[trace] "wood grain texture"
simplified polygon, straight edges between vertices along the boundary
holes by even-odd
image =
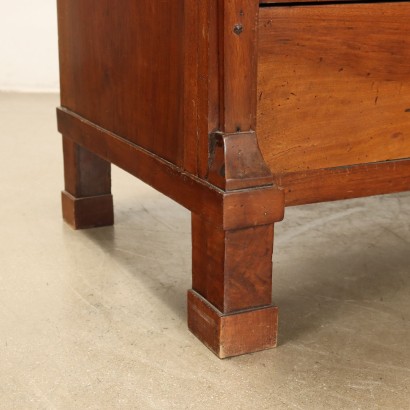
[[[63,106],[99,125],[125,138],[178,165],[186,168],[195,174],[197,165],[196,152],[196,69],[197,65],[195,19],[197,7],[191,0],[164,0],[156,2],[149,0],[134,1],[124,0],[58,0],[61,92],[61,102]]]
[[[210,136],[210,144],[208,181],[213,184],[227,191],[232,191],[252,187],[273,186],[273,177],[261,154],[257,141],[256,133],[252,131],[248,132],[239,132],[231,134],[221,133],[215,133]]]
[[[288,3],[292,4],[301,3],[306,3],[310,5],[317,3],[319,4],[322,3],[336,3],[340,2],[341,3],[360,2],[364,2],[360,0],[259,0],[260,5],[263,7],[263,5],[269,6],[282,4],[280,5],[287,5]],[[375,4],[381,0],[374,0]]]
[[[64,177],[65,179],[65,190],[77,198],[111,194],[111,164],[90,151],[77,144],[67,137],[63,136]]]
[[[65,191],[62,192],[62,208],[64,220],[76,229],[82,229],[100,226],[107,226],[114,224],[113,203],[113,198],[111,194],[111,164],[99,157],[95,154],[77,144],[63,135],[64,176],[65,180]]]
[[[337,200],[399,192],[410,190],[410,160],[399,160],[377,163],[355,165],[330,169],[315,170],[275,175],[276,183],[284,187],[286,204],[287,206]]]
[[[85,229],[106,226],[110,226],[114,224],[113,204],[113,197],[111,194],[78,198],[74,197],[66,191],[62,191],[62,210],[63,218],[73,229]]]
[[[223,204],[223,221],[222,228],[226,230],[231,230],[263,225],[267,225],[276,222],[281,221],[284,217],[285,208],[284,191],[279,189],[276,186],[272,187],[268,187],[249,189],[231,192],[225,194]],[[218,223],[214,219],[212,223]]]
[[[199,19],[202,36],[198,49],[200,66],[198,72],[198,93],[199,97],[198,120],[199,149],[198,151],[199,175],[221,189],[228,191],[274,184],[271,173],[265,163],[259,149],[255,132],[256,110],[256,95],[257,51],[256,46],[257,36],[258,2],[254,0],[227,0],[221,1],[201,0],[199,5],[202,18]]]
[[[273,223],[282,219],[284,211],[284,201],[283,192],[274,187],[267,187],[235,191],[228,193],[211,185],[205,181],[195,176],[130,142],[65,109],[59,108],[57,112],[59,130],[65,137],[108,162],[115,164],[147,183],[193,212],[211,221],[227,230]]]
[[[64,218],[76,228],[112,223],[112,197],[110,191],[110,163],[116,164],[192,211],[193,289],[188,294],[188,328],[221,358],[277,346],[277,309],[271,305],[273,233],[274,223],[283,219],[285,202],[290,205],[410,189],[410,161],[396,159],[410,156],[410,107],[408,103],[410,54],[410,3],[347,4],[288,5],[266,1],[260,9],[258,0],[58,0],[62,102],[62,108],[57,110],[59,130],[64,136],[65,188],[62,197]]]
[[[265,159],[273,173],[297,172],[410,157],[410,53],[410,3],[390,3],[281,7],[269,7],[261,9],[259,27],[258,125],[257,129],[259,143]]]
[[[209,134],[218,131],[223,133],[246,132],[254,129],[256,114],[256,79],[257,57],[256,44],[257,36],[258,2],[254,0],[198,0],[200,40],[198,46],[198,60],[199,106],[198,110],[200,138],[207,141]],[[208,146],[202,154],[208,155]],[[203,169],[204,177],[207,169]]]
[[[258,2],[254,0],[226,0],[218,2],[219,10],[218,20],[219,46],[218,54],[219,58],[220,92],[220,126],[219,131],[229,133],[254,130],[256,117],[256,85],[257,57],[256,40],[257,36]]]
[[[192,218],[192,246],[193,250],[192,263],[193,289],[200,294],[219,310],[224,313],[230,313],[235,311],[259,307],[271,304],[272,277],[273,224],[237,230],[227,231],[193,213]]]
[[[277,343],[278,311],[276,307],[270,306],[250,311],[244,311],[229,315],[224,315],[217,310],[198,294],[192,290],[188,292],[188,327],[204,344],[220,358],[225,358],[258,351],[275,347]]]

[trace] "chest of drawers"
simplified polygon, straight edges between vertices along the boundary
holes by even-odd
[[[188,293],[188,325],[192,332],[221,358],[274,347],[277,339],[277,309],[271,302],[273,226],[283,218],[285,206],[410,190],[410,76],[410,4],[405,2],[327,2],[234,0],[58,0],[61,89],[61,106],[57,110],[59,130],[63,136],[65,183],[62,199],[64,219],[77,229],[113,224],[110,167],[112,163],[126,170],[192,211],[192,288]]]

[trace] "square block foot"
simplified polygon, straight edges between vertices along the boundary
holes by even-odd
[[[64,220],[75,229],[82,229],[105,226],[110,226],[114,224],[113,203],[113,198],[111,194],[98,196],[80,198],[76,198],[64,190],[62,193],[62,210]]]
[[[197,293],[192,290],[188,290],[188,326],[192,333],[197,337],[212,351],[220,358],[225,358],[277,347],[278,308],[273,306],[264,307],[225,315],[218,310]]]

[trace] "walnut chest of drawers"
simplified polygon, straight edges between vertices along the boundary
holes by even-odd
[[[277,309],[271,302],[273,233],[274,224],[283,219],[285,206],[410,190],[410,85],[410,3],[404,2],[295,1],[216,0],[58,0],[61,89],[61,105],[58,109],[58,127],[63,136],[65,188],[62,194],[63,216],[75,229],[111,225],[113,221],[110,169],[111,163],[119,166],[192,211],[192,289],[188,291],[188,325],[192,332],[221,358],[274,347],[277,341]]]

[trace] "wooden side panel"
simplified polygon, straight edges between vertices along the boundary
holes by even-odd
[[[273,7],[260,8],[259,28],[258,123],[257,129],[259,145],[266,161],[273,173],[297,172],[410,157],[410,3],[390,3],[313,6]]]
[[[178,165],[185,165],[191,172],[196,173],[196,57],[195,45],[197,40],[195,31],[197,14],[195,2],[184,0],[140,1],[120,0],[58,0],[62,106],[69,109],[96,124]],[[184,154],[184,143],[191,148]]]

